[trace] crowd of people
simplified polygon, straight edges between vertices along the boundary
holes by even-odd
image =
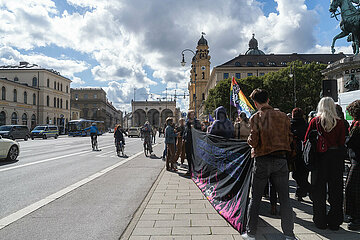
[[[286,240],[296,239],[293,231],[294,227],[294,217],[289,195],[289,173],[292,172],[292,178],[296,181],[297,187],[295,197],[298,201],[303,201],[303,198],[309,196],[313,204],[313,222],[317,228],[337,231],[345,218],[348,222],[348,230],[360,230],[360,171],[359,167],[360,155],[360,100],[356,100],[348,106],[346,110],[354,119],[351,125],[345,120],[342,108],[334,102],[332,98],[325,97],[320,100],[316,111],[311,111],[306,119],[302,108],[294,108],[290,115],[270,106],[268,93],[264,90],[256,89],[249,95],[258,111],[249,118],[244,112],[240,113],[234,124],[228,117],[225,108],[221,106],[215,110],[215,121],[210,124],[206,121],[202,122],[195,118],[195,111],[189,111],[186,119],[180,119],[176,125],[171,118],[166,119],[164,160],[168,171],[177,171],[177,166],[184,163],[187,158],[188,168],[186,175],[191,176],[193,167],[193,161],[192,128],[228,139],[235,138],[248,143],[251,148],[251,154],[254,161],[251,185],[251,198],[248,208],[247,232],[241,236],[245,239],[255,239],[261,199],[270,187],[271,214],[277,214],[276,206],[278,200],[280,204],[281,226]],[[314,130],[317,135],[316,160],[314,165],[311,169],[304,163],[303,148],[310,135]],[[345,159],[350,160],[350,168],[347,174],[345,189],[343,179],[345,168]]]

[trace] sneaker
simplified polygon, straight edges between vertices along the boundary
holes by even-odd
[[[246,233],[242,234],[241,237],[245,240],[255,240],[255,237],[252,237],[250,236]]]

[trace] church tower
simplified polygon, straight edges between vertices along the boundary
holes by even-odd
[[[188,88],[190,94],[189,109],[196,110],[196,115],[198,118],[198,113],[201,105],[204,100],[205,102],[205,89],[210,77],[210,59],[208,43],[204,36],[203,32],[198,44],[196,54],[193,58],[192,61],[191,80]],[[196,91],[196,96],[195,94]]]

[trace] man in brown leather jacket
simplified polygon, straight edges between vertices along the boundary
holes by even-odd
[[[250,120],[250,125],[251,131],[248,139],[248,143],[252,148],[252,157],[255,158],[253,170],[251,196],[248,213],[247,233],[243,235],[243,239],[255,239],[260,205],[261,200],[265,186],[269,178],[271,178],[279,195],[281,218],[281,226],[286,240],[294,240],[296,238],[293,232],[294,225],[293,212],[290,202],[289,195],[289,175],[286,157],[286,153],[292,149],[290,147],[292,136],[289,119],[286,114],[277,109],[275,109],[269,105],[268,93],[264,90],[260,89],[255,89],[250,96],[254,102],[258,112],[253,115]]]

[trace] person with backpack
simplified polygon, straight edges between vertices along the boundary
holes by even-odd
[[[345,188],[345,211],[346,215],[350,216],[350,222],[348,225],[349,230],[360,231],[360,163],[360,100],[356,100],[350,104],[347,108],[348,113],[353,117],[353,121],[350,128],[350,134],[349,138],[346,143],[351,161],[351,165],[350,170],[347,177]]]
[[[304,163],[302,151],[302,147],[305,136],[308,126],[304,118],[304,111],[300,108],[294,108],[292,111],[292,119],[290,120],[291,124],[291,131],[294,136],[294,146],[296,154],[295,159],[295,168],[292,175],[293,179],[296,181],[297,185],[296,195],[295,196],[298,201],[302,201],[302,198],[307,196],[310,191],[310,184],[308,180],[309,175],[309,171],[306,167]]]
[[[234,128],[231,122],[227,117],[226,110],[222,105],[215,110],[215,115],[216,119],[211,126],[208,127],[207,131],[211,134],[224,137],[225,138],[232,138],[234,135]]]
[[[313,221],[318,229],[323,229],[338,230],[343,221],[343,183],[344,157],[343,153],[345,141],[345,129],[343,121],[337,116],[335,104],[332,98],[328,97],[324,97],[319,102],[317,108],[317,117],[313,118],[309,124],[305,137],[305,142],[312,131],[317,131],[316,152],[316,158],[314,168],[311,175],[312,190],[311,191],[313,203]],[[330,205],[329,211],[327,212],[326,200],[328,191],[328,201]]]

